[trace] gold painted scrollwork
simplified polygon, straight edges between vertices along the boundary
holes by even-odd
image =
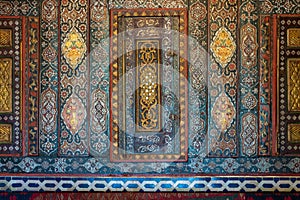
[[[12,45],[12,30],[10,29],[0,29],[0,45],[1,49],[3,47],[11,47]]]
[[[299,80],[300,74],[300,59],[289,59],[288,62],[288,105],[289,111],[300,111],[300,78]]]
[[[288,127],[288,140],[291,142],[296,143],[294,142],[299,143],[300,141],[300,124],[289,124]]]
[[[140,128],[144,131],[151,131],[159,129],[160,119],[160,112],[159,108],[160,100],[159,75],[158,69],[159,57],[159,50],[158,46],[160,42],[156,40],[154,41],[148,40],[146,41],[138,41],[137,44],[139,48],[137,53],[138,65],[137,70],[139,77],[137,77],[138,82],[137,85],[139,87],[138,98],[139,99],[138,104],[137,117]]]
[[[11,143],[12,135],[12,126],[9,124],[0,124],[0,143]]]
[[[0,58],[0,113],[8,113],[12,112],[12,59],[10,58]]]
[[[290,28],[292,29],[288,29],[287,34],[287,46],[290,47],[300,47],[300,28]]]

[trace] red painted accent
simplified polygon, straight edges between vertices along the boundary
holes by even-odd
[[[40,64],[40,56],[39,58],[40,52],[40,48],[39,44],[40,40],[39,18],[35,18],[39,21],[38,22],[30,23],[28,19],[27,21],[27,25],[37,30],[37,34],[36,32],[38,42],[37,43],[37,52],[31,55],[31,58],[30,56],[29,49],[26,51],[28,59],[28,62],[26,62],[28,70],[27,77],[28,80],[32,76],[31,72],[29,68],[29,64],[31,59],[36,59],[37,61],[37,67],[38,73],[40,70],[39,66]],[[38,114],[37,115],[36,121],[29,123],[31,122],[28,122],[28,126],[35,126],[37,129],[37,134],[35,139],[36,153],[30,153],[30,150],[31,142],[29,139],[30,135],[28,131],[30,130],[26,130],[25,134],[27,134],[28,142],[28,152],[25,152],[30,156],[38,156],[39,138],[39,129],[38,124],[39,119],[38,118]],[[29,96],[34,96],[37,98],[37,103],[39,103],[39,96],[38,92],[39,92],[39,87],[38,90],[36,91],[31,91],[30,90],[29,95],[27,98],[29,98]],[[39,73],[37,79],[38,88],[40,83],[39,78]],[[29,48],[30,43],[29,38],[27,38],[27,44]],[[24,84],[23,84],[25,87],[29,87],[29,85],[27,85],[25,86],[25,77],[24,80]],[[29,100],[25,98],[27,97],[23,97],[24,101],[25,101]],[[36,105],[38,110],[37,113],[38,113],[39,109],[39,107],[40,106]],[[26,119],[26,120],[30,121],[27,119]],[[31,18],[30,16],[29,19]]]
[[[37,65],[38,75],[38,81],[37,79],[38,85],[38,91],[36,91],[37,95],[37,99],[38,105],[37,104],[38,114],[37,116],[38,118],[36,121],[37,125],[36,123],[37,130],[36,143],[37,150],[36,148],[36,156],[40,155],[39,154],[39,129],[40,131],[39,122],[39,114],[40,108],[39,110],[40,102],[40,98],[39,93],[40,89],[40,54],[41,56],[40,41],[41,41],[40,38],[40,18],[38,18],[37,31],[38,31],[37,36],[38,42],[37,49],[38,47],[37,54],[37,59],[38,67]]]
[[[16,19],[21,19],[25,17],[19,16],[1,16],[1,19],[13,19],[11,18]]]
[[[113,121],[112,110],[112,88],[113,86],[111,74],[112,74],[112,63],[111,63],[113,59],[112,54],[112,48],[110,48],[110,52],[109,75],[110,73],[109,80],[109,99],[110,103],[109,110],[110,115],[109,117],[110,123],[109,121],[110,133],[110,139],[109,143],[110,147],[110,160],[112,160],[113,152],[113,146],[112,148],[113,141],[113,132],[112,125]],[[112,41],[113,37],[112,39],[113,32],[112,27],[111,28],[110,26],[110,47],[111,47],[113,42]],[[111,26],[114,24],[113,23],[113,17],[110,17],[110,22]],[[114,10],[110,10],[110,16],[114,16],[113,15]]]
[[[272,50],[273,54],[272,63],[273,68],[272,87],[273,94],[272,95],[272,140],[272,155],[278,155],[277,148],[277,122],[278,124],[277,115],[277,15],[274,15],[272,18],[272,33],[273,39],[272,37],[273,42],[273,46]]]
[[[21,46],[22,51],[21,53],[22,55],[20,59],[21,59],[22,66],[20,66],[21,70],[20,69],[21,77],[21,87],[22,95],[20,100],[21,106],[21,117],[22,121],[21,125],[22,139],[22,145],[21,150],[22,148],[22,153],[20,153],[24,156],[26,156],[27,152],[26,151],[26,147],[25,140],[27,131],[25,131],[26,123],[27,119],[26,118],[25,112],[26,108],[25,102],[26,98],[26,87],[25,83],[26,77],[25,68],[26,70],[26,36],[26,19],[25,17],[21,17],[22,21],[22,48]]]
[[[261,101],[258,101],[259,108],[258,113],[258,139],[258,155],[261,156],[269,156],[271,153],[271,145],[272,141],[270,140],[270,136],[272,136],[272,133],[270,132],[270,128],[268,125],[267,134],[267,138],[264,143],[269,142],[268,147],[269,154],[260,154],[261,134],[260,129],[261,127],[260,122],[261,110],[265,110],[270,113],[271,108],[272,109],[270,105],[261,105]],[[270,57],[270,53],[262,55],[261,51],[259,49],[259,57],[261,56],[266,60],[268,60],[267,66],[269,70],[268,75],[270,78],[270,79],[267,84],[269,85],[267,86],[269,91],[272,92],[270,85],[271,81],[271,73],[272,69]],[[265,15],[267,16],[262,15],[259,21],[259,27],[261,27],[262,23],[260,22],[266,23],[267,21],[270,25],[271,26],[270,16]],[[259,32],[259,47],[261,47],[263,39],[261,32]],[[259,83],[260,85],[258,88],[259,92],[259,100],[261,92],[260,94],[261,87],[266,88],[266,87],[262,85],[261,81],[260,79]],[[260,58],[259,60],[259,66],[260,72],[259,76],[261,80],[262,77],[261,76],[262,72]],[[271,38],[269,38],[268,44],[269,48],[271,48]],[[268,102],[271,102],[271,97],[268,97]],[[268,33],[270,33],[272,29],[268,29]],[[270,120],[270,116],[269,115],[268,120]],[[270,51],[271,53],[271,49],[268,49]]]

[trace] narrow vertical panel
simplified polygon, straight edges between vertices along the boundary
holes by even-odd
[[[56,156],[58,151],[58,138],[57,134],[58,130],[58,110],[59,112],[58,103],[58,68],[59,62],[58,53],[59,55],[58,38],[59,34],[58,29],[59,9],[57,0],[45,0],[41,2],[41,20],[40,24],[41,30],[41,56],[40,77],[41,81],[40,88],[40,97],[39,102],[40,106],[39,119],[39,128],[40,126],[39,135],[39,155],[43,156]]]
[[[273,35],[271,36],[272,40],[271,45],[272,43],[272,51],[277,53],[271,57],[272,59],[272,73],[271,71],[272,77],[271,83],[272,93],[272,99],[271,97],[272,102],[271,106],[272,106],[272,146],[272,155],[278,155],[279,150],[278,147],[280,146],[278,142],[279,136],[278,126],[279,124],[279,110],[278,108],[279,104],[278,100],[279,102],[278,96],[279,92],[278,83],[279,85],[278,78],[280,73],[278,68],[279,62],[279,53],[278,55],[279,43],[277,30],[278,28],[278,17],[277,15],[273,15],[271,19],[272,19],[272,26],[271,24]]]
[[[108,119],[109,95],[109,23],[109,13],[108,8],[107,1],[103,0],[102,1],[94,0],[90,0],[90,7],[91,8],[90,15],[90,28],[94,31],[90,31],[90,93],[90,124],[90,156],[98,156],[108,157],[109,137]]]
[[[208,155],[214,157],[224,157],[237,156],[238,154],[237,150],[238,146],[237,134],[236,130],[237,126],[236,121],[236,111],[237,105],[236,101],[237,89],[237,62],[236,58],[237,48],[237,6],[238,2],[221,0],[222,1],[211,1],[209,5],[209,13],[210,27],[209,31],[210,51],[210,61],[208,83],[208,111],[210,115],[208,122]]]
[[[260,103],[259,112],[259,135],[258,137],[259,141],[258,145],[259,151],[258,149],[258,154],[263,156],[270,155],[271,136],[270,127],[271,126],[270,119],[271,119],[270,115],[271,107],[270,102],[271,104],[271,77],[270,75],[272,70],[271,61],[271,54],[270,56],[271,48],[271,40],[270,36],[271,32],[271,18],[268,16],[262,16],[259,18],[260,22],[260,35],[259,33],[260,39],[260,63],[259,67],[260,71],[260,78],[259,85],[260,83],[259,98]]]
[[[39,65],[40,53],[39,49],[40,43],[39,17],[29,17],[27,23],[28,24],[27,41],[28,42],[27,47],[28,62],[26,64],[27,69],[25,78],[27,87],[25,93],[25,98],[29,98],[25,100],[26,106],[26,114],[25,114],[28,125],[28,129],[26,130],[26,134],[28,134],[28,155],[33,156],[38,155],[38,141],[39,131],[38,127],[39,107],[38,105],[39,101],[38,93],[39,89],[39,70],[40,72]]]
[[[59,146],[59,154],[73,156],[73,155],[84,156],[89,155],[89,130],[88,125],[89,95],[89,62],[87,58],[89,34],[88,18],[89,14],[89,0],[73,0],[71,1],[62,1],[60,6],[61,14],[60,19],[61,35],[60,39],[61,54],[60,56],[61,62],[59,66],[60,87],[59,85],[60,94],[59,105],[61,110],[60,117]]]
[[[258,32],[257,28],[258,24],[258,5],[256,1],[250,0],[241,0],[240,3],[239,13],[240,19],[239,23],[240,27],[239,31],[240,41],[240,49],[239,53],[240,57],[240,66],[238,70],[239,76],[239,97],[238,102],[240,121],[238,129],[240,133],[239,135],[240,141],[240,152],[242,156],[256,156],[258,153],[258,118],[257,114],[259,102],[258,97],[259,85],[259,81],[258,48]]]
[[[189,154],[192,158],[194,156],[205,155],[206,151],[207,123],[207,73],[208,45],[208,4],[206,0],[191,0],[189,6],[189,79],[190,81],[189,96]]]

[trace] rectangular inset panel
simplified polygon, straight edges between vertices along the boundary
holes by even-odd
[[[11,143],[12,141],[12,128],[11,124],[0,124],[0,143]]]
[[[187,157],[187,124],[186,120],[188,116],[187,111],[187,64],[185,60],[187,54],[186,37],[187,26],[185,9],[177,9],[161,10],[163,9],[149,10],[140,9],[138,10],[112,10],[111,21],[111,61],[112,63],[110,76],[111,112],[110,124],[112,132],[111,139],[111,160],[118,162],[131,161],[135,162],[166,161],[185,161]]]
[[[287,30],[287,46],[290,47],[300,47],[300,28],[291,28]]]
[[[288,141],[294,143],[299,143],[300,141],[300,124],[289,124],[288,127]]]
[[[273,73],[275,77],[277,73],[277,90],[273,94],[277,92],[277,122],[278,140],[276,144],[278,145],[277,149],[280,155],[291,155],[300,154],[300,135],[299,131],[300,117],[300,60],[299,56],[300,54],[300,46],[297,46],[296,38],[298,37],[296,32],[300,30],[300,20],[299,16],[280,16],[278,20],[278,28],[280,37],[279,37],[277,55],[279,56],[277,70],[275,66]],[[288,23],[292,21],[296,23]],[[274,41],[278,39],[274,37]],[[289,49],[292,45],[293,49]]]
[[[299,82],[300,74],[300,58],[295,58],[291,59],[288,59],[288,64],[287,69],[288,75],[287,73],[288,85],[288,110],[291,111],[300,111],[300,80]]]
[[[10,58],[0,58],[0,113],[8,113],[12,112],[12,59]]]
[[[161,109],[160,76],[159,66],[160,62],[160,44],[159,40],[138,40],[136,43],[137,50],[136,59],[137,66],[136,69],[136,84],[137,88],[136,101],[136,113],[137,131],[159,131],[161,128]]]
[[[0,156],[20,156],[23,150],[22,140],[23,136],[22,127],[24,120],[22,119],[24,108],[27,103],[27,101],[23,99],[24,85],[24,81],[23,76],[26,71],[24,68],[26,59],[25,58],[25,51],[23,51],[25,46],[25,25],[25,17],[9,16],[0,16],[0,30],[1,34],[0,57],[0,125],[1,129],[0,138]]]
[[[7,47],[11,47],[12,45],[12,30],[10,29],[0,29],[0,48]]]

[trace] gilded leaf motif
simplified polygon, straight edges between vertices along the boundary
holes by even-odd
[[[231,37],[231,33],[224,27],[221,27],[216,33],[216,34],[211,45],[211,50],[218,63],[224,68],[225,68],[230,61],[236,49],[236,45],[232,36]]]
[[[74,28],[72,28],[72,29],[67,35],[62,46],[62,52],[67,62],[72,68],[72,69],[76,69],[76,68],[81,62],[84,57],[85,53],[87,49],[85,42],[81,34]]]

